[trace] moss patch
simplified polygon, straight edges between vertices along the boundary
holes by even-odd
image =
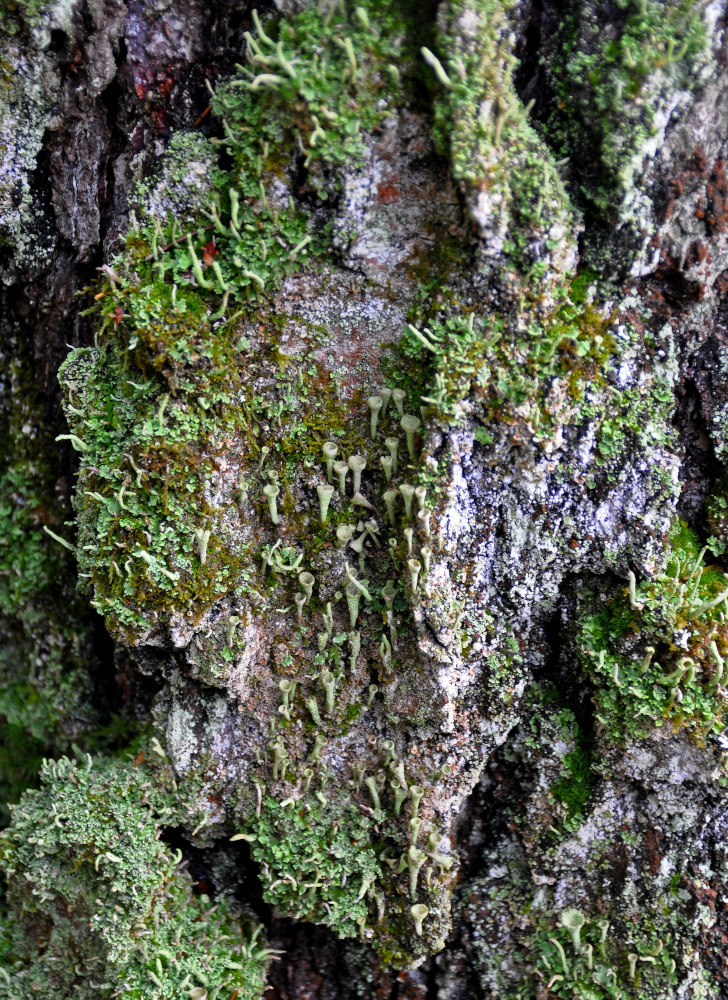
[[[582,179],[580,195],[603,212],[617,208],[622,219],[635,218],[640,209],[640,200],[634,196],[644,169],[644,158],[655,135],[664,127],[669,103],[683,91],[696,88],[710,47],[703,19],[705,4],[691,0],[620,0],[609,10],[590,4],[578,5],[566,13],[560,27],[560,42],[551,65],[558,106],[549,123],[549,133],[564,154],[572,157],[575,173]]]
[[[236,990],[247,1000],[258,1000],[264,988],[267,952],[254,944],[260,929],[245,934],[227,899],[212,907],[207,897],[194,895],[188,875],[177,870],[174,858],[160,839],[161,826],[170,811],[161,796],[154,791],[145,770],[117,762],[91,760],[82,766],[65,758],[43,764],[40,790],[27,792],[13,811],[13,823],[0,839],[0,866],[8,881],[8,899],[13,922],[6,926],[0,969],[0,996],[14,1000],[31,992],[42,999],[61,996],[96,997],[101,987],[129,1000],[176,1000],[183,989]]]
[[[705,552],[686,526],[679,524],[671,533],[669,558],[665,572],[615,596],[596,612],[592,609],[582,617],[577,638],[584,668],[597,685],[596,697],[598,716],[616,738],[643,733],[652,726],[670,725],[676,729],[683,728],[695,739],[704,743],[712,729],[720,732],[724,727],[723,662],[728,652],[725,599],[728,595],[728,578],[721,568],[703,564]]]

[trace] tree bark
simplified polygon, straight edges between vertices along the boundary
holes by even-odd
[[[728,83],[723,2],[551,0],[329,3],[168,0],[15,0],[0,15],[0,644],[0,789],[5,802],[0,862],[6,883],[0,940],[0,996],[257,997],[298,998],[717,998],[728,996],[725,830],[728,826],[724,667],[728,651],[727,483]],[[226,967],[218,937],[239,957]],[[195,927],[204,964],[194,972]]]

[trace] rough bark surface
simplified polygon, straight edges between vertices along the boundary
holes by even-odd
[[[202,1000],[386,997],[390,1000],[728,997],[726,660],[728,649],[728,57],[724,3],[701,0],[362,2],[248,4],[234,0],[13,0],[0,11],[0,789],[8,802],[1,835],[0,998],[116,996]]]

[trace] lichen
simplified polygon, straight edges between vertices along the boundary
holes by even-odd
[[[0,15],[2,34],[0,41],[0,251],[3,255],[2,283],[9,286],[16,280],[19,268],[31,264],[41,267],[50,261],[53,249],[43,206],[33,190],[34,174],[43,145],[45,133],[51,122],[53,106],[61,90],[61,73],[48,50],[51,31],[56,28],[73,35],[73,0],[14,0],[3,5]]]
[[[508,15],[510,5],[497,0],[460,0],[442,6],[439,21],[439,69],[440,93],[435,105],[435,133],[443,150],[449,151],[453,175],[463,189],[470,213],[478,227],[485,261],[502,268],[504,259],[521,274],[522,283],[542,292],[551,282],[559,284],[574,267],[576,256],[575,236],[577,221],[552,154],[529,121],[529,116],[516,91],[513,78],[517,60],[514,54],[512,28]],[[432,53],[425,53],[432,63]]]
[[[5,922],[0,969],[0,996],[13,1000],[32,994],[50,1000],[58,996],[96,997],[100,988],[129,999],[175,1000],[183,989],[207,989],[213,995],[223,988],[249,1000],[262,996],[269,951],[255,943],[261,928],[248,918],[252,930],[245,932],[229,900],[221,898],[214,907],[206,896],[195,894],[189,877],[159,836],[172,811],[152,785],[144,769],[120,762],[89,759],[83,765],[65,758],[43,764],[40,789],[28,791],[12,810],[12,824],[0,838],[0,867],[7,880],[11,920]]]
[[[20,754],[16,758],[18,775],[27,773],[33,763],[36,770],[41,752],[61,752],[103,720],[92,704],[93,677],[99,666],[93,643],[93,626],[85,604],[75,592],[75,568],[70,552],[52,536],[66,540],[70,535],[71,506],[62,488],[62,462],[59,445],[54,441],[54,419],[33,379],[28,347],[12,332],[5,329],[0,357],[0,382],[4,388],[0,405],[0,452],[5,458],[0,473],[0,716],[3,720],[3,751],[17,754],[23,735],[27,743],[27,763]],[[10,767],[0,766],[0,775],[13,786],[13,800],[20,789]]]
[[[184,232],[178,232],[177,220],[147,217],[129,234],[127,250],[107,268],[105,285],[96,296],[101,316],[97,348],[73,352],[60,370],[74,446],[81,452],[81,474],[74,501],[78,512],[80,573],[113,630],[145,635],[172,607],[181,614],[194,606],[198,613],[250,576],[249,562],[222,522],[233,500],[213,500],[211,482],[235,433],[248,438],[245,448],[260,451],[252,435],[256,399],[245,399],[246,339],[235,334],[235,322],[247,306],[259,305],[265,289],[272,289],[326,246],[325,235],[315,231],[311,209],[298,200],[282,165],[300,145],[318,198],[325,201],[336,187],[337,168],[361,155],[363,129],[374,130],[384,117],[392,91],[379,99],[387,78],[385,61],[397,55],[399,23],[393,13],[370,20],[363,6],[352,16],[310,10],[248,38],[248,64],[271,73],[244,69],[219,88],[212,105],[223,121],[226,138],[221,142],[233,166],[213,170],[213,193]],[[178,142],[170,169],[184,174],[184,153],[197,162],[200,143]],[[139,196],[148,209],[162,205],[146,188]],[[202,559],[195,534],[210,531]]]
[[[712,730],[722,731],[724,723],[723,663],[728,650],[725,600],[728,595],[728,579],[721,568],[704,564],[705,551],[684,524],[675,526],[671,535],[666,571],[637,585],[634,575],[626,593],[616,595],[600,610],[586,610],[578,627],[577,642],[585,669],[597,684],[596,697],[598,717],[616,738],[643,733],[649,726],[684,728],[696,739],[705,742]]]
[[[373,150],[412,82],[412,12],[390,5],[312,7],[247,35],[247,65],[218,87],[210,103],[224,137],[177,136],[157,183],[144,185],[123,253],[105,267],[95,298],[96,345],[73,351],[60,370],[70,434],[81,464],[74,500],[80,577],[114,635],[131,647],[175,647],[155,709],[170,771],[150,777],[142,802],[151,830],[173,801],[176,819],[195,843],[208,844],[235,825],[259,865],[265,898],[284,914],[326,924],[338,934],[371,942],[389,967],[415,965],[445,945],[456,866],[445,837],[486,756],[516,722],[530,667],[544,654],[531,643],[569,571],[623,564],[638,529],[622,530],[616,555],[596,550],[618,488],[638,496],[628,515],[656,539],[642,556],[648,565],[677,487],[670,470],[675,356],[671,330],[593,271],[575,271],[577,219],[551,155],[516,93],[509,15],[504,4],[480,0],[442,5],[438,59],[428,47],[423,57],[440,79],[434,127],[480,231],[472,259],[482,266],[470,282],[471,257],[446,246],[417,295],[342,274],[337,257],[349,239],[336,208],[352,172],[369,184]],[[590,808],[593,780],[590,739],[564,707],[551,728],[571,749],[549,783],[550,845],[578,827]],[[495,489],[493,507],[506,506],[503,548],[529,557],[469,555],[482,542],[473,526]],[[507,469],[538,465],[537,483],[514,474],[529,500],[482,483],[505,454]],[[113,869],[114,846],[95,845],[97,870],[69,890],[88,902]],[[168,856],[149,833],[146,900],[169,882]],[[582,491],[592,521],[569,529],[560,489],[572,506]],[[104,908],[98,920],[103,962],[120,964]],[[582,660],[606,712],[610,689],[586,650]],[[162,958],[144,972],[156,988],[171,967]],[[610,960],[623,981],[626,931]],[[558,934],[552,918],[537,918],[534,934]],[[346,365],[333,356],[347,338],[356,344]],[[578,468],[560,463],[560,448],[578,457]],[[466,486],[461,466],[465,460],[478,469]],[[508,262],[491,288],[492,264]],[[311,309],[307,300],[326,296],[327,308]],[[456,489],[470,493],[454,515]],[[657,607],[665,595],[640,588]],[[569,553],[588,541],[582,563]]]
[[[685,104],[690,92],[705,84],[710,75],[710,40],[706,19],[706,3],[689,0],[621,0],[609,13],[598,5],[584,4],[565,12],[548,66],[555,95],[555,106],[548,123],[549,139],[562,155],[570,157],[572,174],[578,181],[579,198],[605,218],[611,211],[632,240],[627,264],[644,253],[655,228],[653,209],[642,183],[646,161],[654,157],[668,122]]]

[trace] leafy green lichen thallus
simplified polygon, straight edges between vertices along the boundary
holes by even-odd
[[[43,763],[40,789],[28,791],[13,809],[12,825],[0,836],[0,865],[8,881],[8,901],[13,918],[9,944],[0,960],[0,967],[16,988],[8,996],[73,996],[85,1000],[98,996],[98,985],[104,981],[121,999],[132,1000],[150,995],[177,996],[199,984],[209,990],[235,992],[248,1000],[258,1000],[263,994],[270,951],[257,942],[261,928],[245,931],[229,900],[219,900],[213,908],[207,896],[194,894],[188,873],[177,868],[182,853],[170,851],[160,836],[173,811],[175,806],[154,785],[150,772],[116,760],[76,762],[63,758]]]
[[[724,664],[728,649],[728,578],[721,569],[704,565],[705,549],[701,549],[687,527],[676,524],[671,533],[667,571],[639,585],[631,572],[624,597],[617,596],[602,610],[585,613],[580,622],[578,636],[584,664],[597,683],[598,717],[615,732],[639,732],[649,725],[662,726],[665,722],[684,727],[695,739],[704,740],[712,730],[723,730],[725,705],[723,693]]]
[[[281,166],[300,151],[308,166],[311,184],[323,202],[341,181],[341,168],[361,161],[369,138],[384,120],[398,87],[387,67],[396,61],[405,37],[403,16],[396,3],[375,4],[377,17],[367,15],[370,5],[364,0],[356,10],[312,7],[246,34],[246,62],[219,86],[211,102],[224,136],[205,145],[205,155],[216,163],[202,208],[191,208],[183,226],[173,218],[135,216],[123,253],[103,268],[102,286],[94,296],[98,315],[97,348],[73,352],[60,372],[72,445],[80,450],[81,468],[74,502],[78,519],[80,572],[111,628],[136,637],[173,613],[199,613],[251,573],[221,514],[213,526],[207,488],[223,441],[255,437],[249,413],[239,402],[246,392],[239,353],[250,346],[246,338],[230,338],[230,322],[258,307],[259,299],[328,248],[327,239],[313,232],[310,207],[296,203],[293,191],[273,204],[269,186],[286,184]],[[262,488],[271,521],[277,525],[287,511],[273,481]],[[271,456],[271,442],[253,444],[259,473]],[[334,477],[335,444],[323,445],[328,479]],[[346,490],[347,469],[337,468],[342,495]],[[199,139],[189,145],[198,157]]]

